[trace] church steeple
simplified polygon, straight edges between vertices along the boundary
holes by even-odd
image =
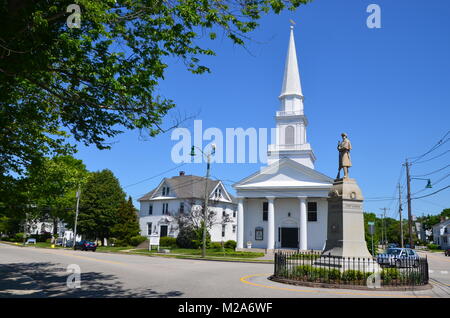
[[[303,115],[303,96],[301,86],[297,57],[294,37],[294,33],[293,26],[291,26],[289,43],[287,55],[286,57],[284,73],[282,89],[279,98],[281,102],[281,111],[290,112],[295,112]]]
[[[302,97],[302,92],[301,88],[300,77],[298,69],[297,57],[294,36],[293,26],[291,26],[289,43],[288,50],[286,58],[282,89],[281,93],[279,98],[281,99],[287,95],[294,95]]]
[[[276,119],[277,129],[276,144],[269,145],[268,154],[268,163],[271,164],[279,159],[287,157],[313,169],[315,157],[310,145],[307,141],[306,134],[307,119],[304,114],[303,95],[301,87],[294,36],[293,26],[291,26],[289,44],[285,64],[282,88],[279,98],[281,103],[280,110],[276,112]]]

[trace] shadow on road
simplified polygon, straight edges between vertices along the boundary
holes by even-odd
[[[116,276],[97,272],[81,272],[81,288],[69,288],[67,285],[67,279],[71,273],[66,272],[66,268],[54,263],[46,262],[37,262],[35,263],[20,263],[0,264],[0,298],[7,297],[54,297],[83,298],[87,297],[92,298],[121,297],[146,297],[157,298],[178,297],[183,295],[181,291],[160,292],[150,289],[125,289]]]

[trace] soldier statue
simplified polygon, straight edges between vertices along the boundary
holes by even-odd
[[[341,137],[342,135],[342,141],[338,141],[338,145],[337,148],[339,152],[339,168],[337,176],[337,179],[340,179],[340,172],[342,168],[344,171],[344,178],[348,178],[348,168],[352,166],[350,155],[350,150],[352,149],[350,140],[347,138],[347,134],[342,132]]]

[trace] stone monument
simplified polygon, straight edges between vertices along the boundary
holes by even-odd
[[[367,248],[364,232],[364,220],[362,207],[363,201],[363,195],[355,179],[348,178],[348,168],[352,166],[350,158],[351,143],[346,134],[342,132],[342,142],[338,142],[339,160],[339,168],[337,177],[333,183],[333,187],[330,191],[328,201],[328,215],[327,238],[326,245],[323,254],[335,256],[348,257],[372,258],[372,256]],[[340,170],[344,168],[344,178],[340,178]]]

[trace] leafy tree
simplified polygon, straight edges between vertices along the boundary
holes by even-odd
[[[101,171],[91,173],[86,183],[82,189],[81,195],[77,228],[77,232],[84,235],[88,238],[97,239],[111,238],[111,229],[117,224],[118,220],[119,209],[125,203],[125,194],[120,185],[118,180],[110,170],[105,169]]]
[[[82,161],[70,156],[56,156],[52,158],[46,158],[38,165],[32,165],[27,173],[29,192],[38,213],[35,217],[39,219],[50,219],[53,223],[53,238],[57,233],[57,225],[59,220],[68,221],[72,217],[75,206],[76,194],[77,188],[83,184],[88,174],[85,166]]]
[[[163,118],[174,105],[174,101],[156,94],[158,83],[164,78],[168,57],[175,57],[183,60],[190,73],[201,74],[211,70],[200,63],[200,57],[204,55],[215,55],[215,51],[199,46],[198,41],[203,35],[214,41],[217,32],[221,32],[236,44],[243,45],[248,38],[246,34],[256,28],[261,17],[271,11],[279,13],[286,8],[293,10],[311,0],[102,0],[75,0],[81,10],[80,23],[76,23],[76,28],[70,28],[68,22],[76,22],[67,10],[74,0],[42,1],[12,0],[0,0],[0,176],[11,172],[22,173],[24,168],[48,153],[67,154],[74,150],[67,143],[68,134],[87,145],[93,144],[102,149],[110,147],[106,139],[117,135],[124,129],[143,129],[152,137],[163,131]]]
[[[138,221],[137,211],[133,205],[131,197],[129,197],[128,201],[121,203],[117,213],[117,223],[112,227],[111,232],[112,236],[127,244],[131,244],[132,237],[139,235],[140,229]]]

